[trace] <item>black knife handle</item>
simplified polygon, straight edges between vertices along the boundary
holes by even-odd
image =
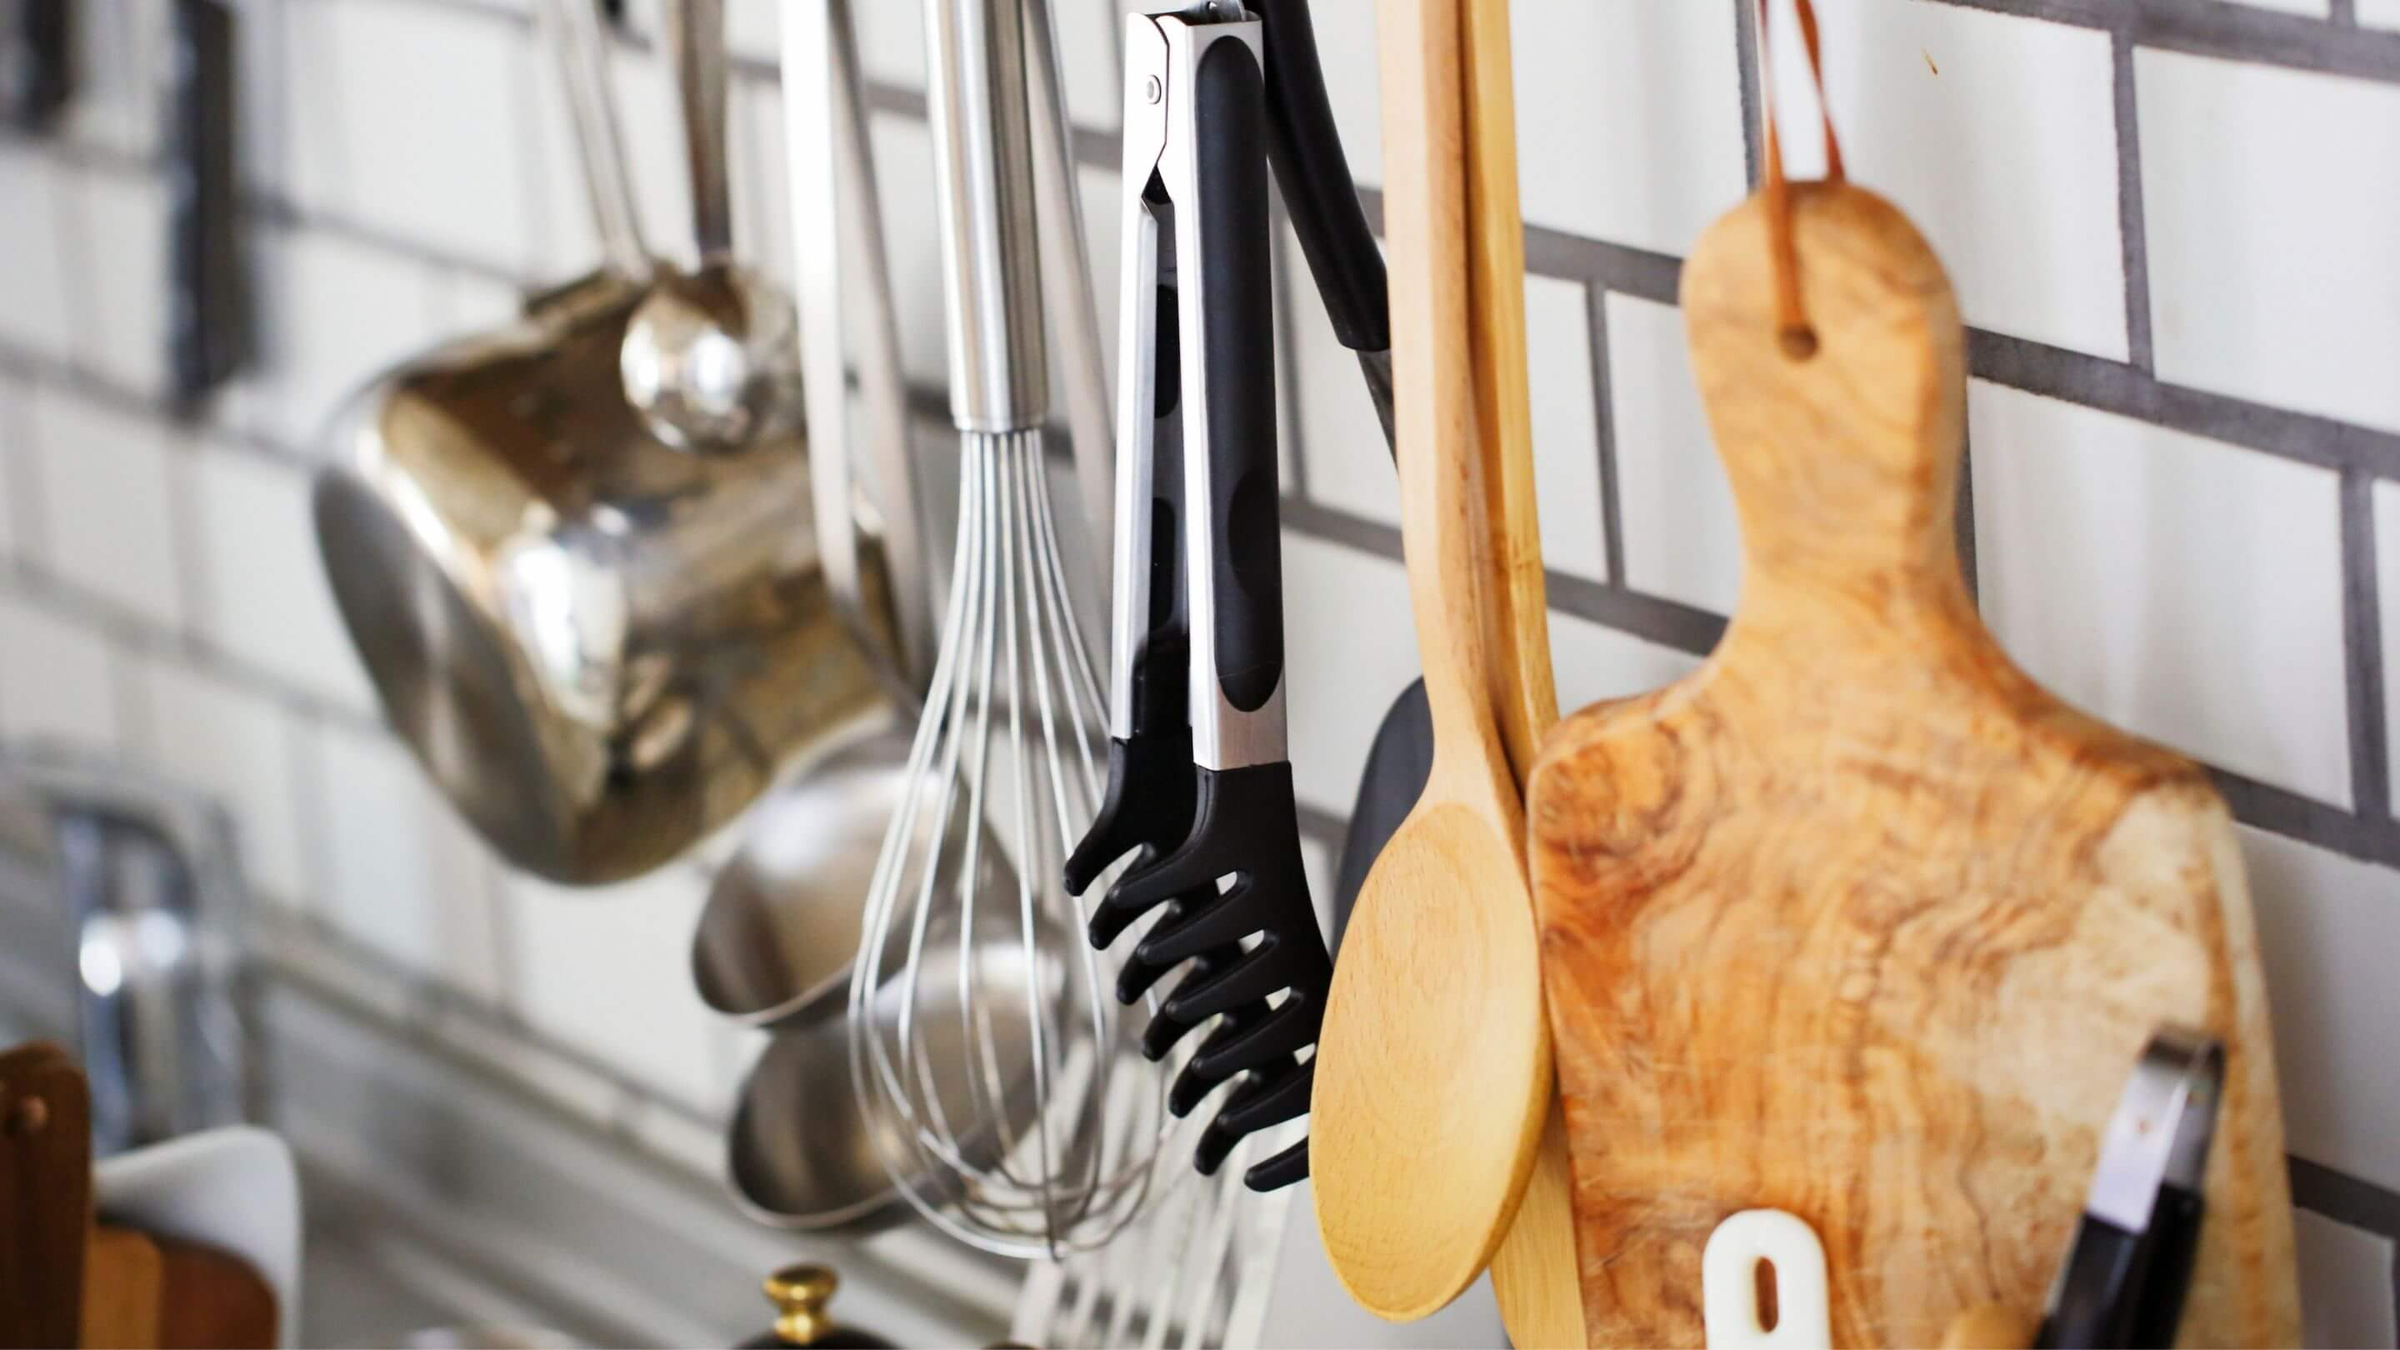
[[[69,0],[16,0],[13,29],[0,44],[0,98],[5,100],[4,114],[9,125],[32,135],[46,131],[63,111],[73,92],[73,30]]]
[[[169,152],[171,291],[168,320],[172,393],[178,406],[189,408],[235,372],[245,355],[246,339],[237,232],[239,213],[235,136],[234,18],[225,0],[174,0],[172,40],[176,49]]]
[[[1270,155],[1278,184],[1323,303],[1340,342],[1354,351],[1387,351],[1391,346],[1385,259],[1367,223],[1330,106],[1306,0],[1249,0],[1249,9],[1261,19],[1265,40]]]
[[[1284,663],[1270,226],[1266,168],[1259,150],[1264,142],[1264,101],[1260,68],[1246,44],[1223,40],[1209,45],[1194,76],[1195,176],[1202,269],[1201,321],[1207,371],[1208,446],[1185,446],[1186,454],[1205,454],[1210,487],[1204,526],[1215,533],[1213,576],[1205,579],[1215,599],[1216,678],[1229,704],[1245,713],[1260,708],[1280,685]]]
[[[2118,1350],[2135,1344],[2131,1336],[2150,1250],[2144,1234],[2128,1232],[2096,1216],[2085,1214],[2074,1240],[2052,1304],[2034,1343],[2041,1350]]]

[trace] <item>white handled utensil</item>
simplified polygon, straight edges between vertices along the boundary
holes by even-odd
[[[1829,1291],[1825,1253],[1817,1234],[1807,1222],[1784,1210],[1754,1209],[1737,1213],[1722,1221],[1707,1240],[1702,1259],[1704,1326],[1709,1350],[1820,1350],[1831,1345]],[[1764,1263],[1771,1274],[1776,1314],[1772,1327],[1766,1323],[1759,1266]]]

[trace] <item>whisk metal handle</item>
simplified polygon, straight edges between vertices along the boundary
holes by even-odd
[[[1041,307],[1039,246],[1024,38],[1024,0],[926,0],[931,114],[937,171],[937,203],[943,229],[952,414],[961,431],[999,433],[1038,428],[1047,415],[1048,373]]]

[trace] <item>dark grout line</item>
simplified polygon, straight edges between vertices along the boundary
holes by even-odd
[[[531,30],[538,26],[538,21],[531,11],[510,4],[503,0],[414,0],[414,2],[445,11],[504,22],[510,26]],[[291,0],[291,2],[324,4],[339,3],[341,0]]]
[[[1753,186],[1760,181],[1761,129],[1763,125],[1756,0],[1731,0],[1735,13],[1735,59],[1737,63],[1746,181]]]
[[[2120,252],[2123,275],[2128,363],[2146,373],[2155,371],[2152,308],[2148,264],[2145,196],[2141,173],[2141,155],[2133,42],[2121,34],[2112,41],[2114,120],[2118,165],[2118,193]]]
[[[1717,646],[1729,621],[1723,615],[1622,586],[1546,569],[1546,585],[1550,607],[1688,654],[1705,656]]]
[[[1669,305],[1678,304],[1682,258],[1529,225],[1525,229],[1527,268],[1533,274],[1580,281],[1594,286]]]
[[[2400,868],[2400,823],[2388,818],[2374,819],[2212,766],[2209,770],[2216,787],[2240,823],[2360,860]]]
[[[1715,647],[1726,625],[1725,617],[1675,601],[1552,569],[1545,569],[1549,607],[1689,654],[1704,655]],[[1313,537],[1397,561],[1402,560],[1401,535],[1396,526],[1358,516],[1321,503],[1286,497],[1281,506],[1284,526]]]
[[[2288,1157],[2291,1186],[2295,1205],[2346,1225],[2400,1241],[2400,1195],[2359,1177],[2293,1155]]]
[[[2142,46],[2254,65],[2265,65],[2386,82],[2400,82],[2400,33],[2374,32],[2301,15],[2280,13],[2239,3],[2173,4],[2147,0],[2119,0],[2120,5],[2131,9],[2130,35]],[[1953,3],[1976,3],[1980,0],[1949,0]]]
[[[679,1096],[635,1078],[595,1056],[555,1038],[505,1008],[483,1002],[446,982],[441,976],[402,965],[341,929],[331,920],[307,911],[276,921],[303,934],[303,941],[333,953],[335,957],[405,991],[410,1005],[405,1015],[412,1029],[432,1033],[440,1020],[452,1020],[501,1034],[607,1086],[697,1124],[715,1129],[724,1123],[720,1117]],[[351,996],[315,966],[294,966],[275,958],[271,964],[277,975],[291,984],[383,1021],[384,1013],[371,1001]],[[451,1053],[435,1033],[436,1053]]]
[[[1334,813],[1306,803],[1298,803],[1297,814],[1302,835],[1323,844],[1332,851],[1337,869],[1348,825],[1348,816]]]
[[[387,730],[379,715],[341,705],[231,654],[198,634],[171,630],[59,575],[44,565],[20,556],[13,571],[13,583],[0,588],[94,631],[114,648],[149,660],[170,660],[215,677],[271,701],[295,717],[308,717],[356,731],[381,735]]]
[[[1938,0],[1950,6],[2122,34],[2141,46],[2255,65],[2268,65],[2387,82],[2400,82],[2400,33],[2369,32],[2335,19],[2277,12],[2227,0]]]
[[[2355,0],[2329,0],[2328,22],[2338,27],[2355,29],[2358,25],[2358,18]]]
[[[204,420],[195,422],[179,418],[167,397],[136,390],[76,365],[60,362],[0,340],[0,372],[28,385],[40,385],[64,391],[94,405],[123,415],[146,418],[164,425],[178,437],[202,445],[223,447],[291,469],[310,473],[324,462],[321,457],[231,424]]]
[[[2373,505],[2373,480],[2355,469],[2344,472],[2339,493],[2345,641],[2353,806],[2361,816],[2379,820],[2390,816],[2390,769],[2386,721],[2377,530]]]
[[[429,268],[469,274],[477,278],[523,289],[541,283],[518,269],[459,254],[414,240],[340,214],[307,207],[278,194],[248,191],[243,196],[243,209],[250,222],[263,224],[287,232],[310,232],[375,249]]]
[[[2212,766],[2210,776],[2240,822],[2365,861],[2400,867],[2400,821],[2365,816]],[[1550,607],[1695,656],[1707,654],[1718,644],[1728,622],[1724,616],[1657,596],[1552,570],[1546,574]],[[1401,558],[1400,533],[1396,526],[1360,517],[1318,503],[1289,498],[1282,503],[1283,524],[1306,535],[1396,560]]]
[[[1622,585],[1626,576],[1624,525],[1614,423],[1614,395],[1610,340],[1606,314],[1606,293],[1601,287],[1586,284],[1585,299],[1595,406],[1596,453],[1598,464],[1605,573],[1611,583]]]
[[[1971,599],[1980,606],[1980,583],[1974,506],[1972,437],[1971,430],[1962,427],[1962,441],[1958,482],[1954,506],[1954,541],[1961,574]]]
[[[1283,525],[1315,538],[1396,561],[1403,561],[1400,531],[1395,525],[1362,517],[1319,502],[1286,496],[1280,505]]]
[[[2125,363],[1984,330],[1968,330],[1969,372],[1991,382],[2304,463],[2339,469],[2359,469],[2379,477],[2400,477],[2400,435],[2159,381]]]

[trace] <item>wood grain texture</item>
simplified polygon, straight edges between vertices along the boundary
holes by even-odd
[[[159,1246],[149,1235],[127,1228],[99,1224],[93,1228],[86,1247],[85,1276],[81,1298],[81,1350],[158,1350],[162,1347],[161,1320],[166,1284],[165,1265]]]
[[[208,1245],[164,1237],[155,1238],[163,1262],[163,1284],[157,1350],[269,1350],[278,1344],[279,1308],[273,1288],[242,1258]]]
[[[1311,1167],[1319,1231],[1336,1274],[1360,1305],[1395,1321],[1422,1317],[1449,1302],[1487,1266],[1513,1215],[1535,1157],[1552,1082],[1539,953],[1525,873],[1522,801],[1492,714],[1489,646],[1482,605],[1491,548],[1467,337],[1470,293],[1458,0],[1390,0],[1381,11],[1387,226],[1405,556],[1433,729],[1434,759],[1425,792],[1370,870],[1345,935],[1327,1006],[1312,1100]]]
[[[79,1337],[86,1240],[91,1222],[90,1123],[87,1085],[74,1060],[55,1044],[31,1043],[0,1054],[0,1347],[73,1346]]]
[[[1520,784],[1529,775],[1542,739],[1559,718],[1550,647],[1533,455],[1525,310],[1525,265],[1517,160],[1508,0],[1464,0],[1463,13],[1465,152],[1470,266],[1469,331],[1478,435],[1483,453],[1493,586],[1486,598],[1491,700],[1515,778]]]
[[[2285,1345],[2298,1337],[2290,1209],[2267,1014],[2249,902],[2227,812],[2196,765],[2068,709],[2015,667],[1980,624],[1958,572],[1951,527],[1964,399],[1963,337],[1951,288],[1922,236],[1882,198],[1845,185],[1794,186],[1800,279],[1820,350],[1796,361],[1777,346],[1766,215],[1755,198],[1710,229],[1688,260],[1681,283],[1696,372],[1743,521],[1743,599],[1722,644],[1700,670],[1662,691],[1585,710],[1558,726],[1539,759],[1530,794],[1531,857],[1571,1149],[1586,1326],[1596,1345],[1700,1345],[1700,1250],[1719,1219],[1754,1205],[1788,1209],[1814,1225],[1828,1249],[1836,1345],[1936,1345],[1960,1313],[1987,1303],[2037,1315],[2081,1209],[2103,1127],[2147,1037],[2163,1021],[2202,1027],[2226,1041],[2230,1071],[2207,1182],[2209,1214],[2181,1340],[2190,1345]]]
[[[2025,1350],[2032,1345],[2039,1331],[2040,1318],[2000,1304],[1982,1304],[1960,1313],[1948,1327],[1940,1344],[1942,1350]]]
[[[1484,596],[1491,700],[1516,787],[1521,791],[1543,738],[1558,719],[1534,472],[1525,309],[1525,267],[1517,160],[1508,0],[1464,0],[1462,34],[1469,277],[1469,344],[1489,525],[1489,587]],[[1522,1350],[1582,1346],[1583,1336],[1563,1117],[1554,1094],[1519,1208],[1490,1264],[1494,1293],[1512,1344]]]

